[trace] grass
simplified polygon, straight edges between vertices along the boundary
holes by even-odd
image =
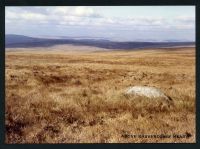
[[[195,52],[194,48],[177,48],[164,50],[154,49],[135,51],[110,51],[99,52],[89,51],[85,52],[59,51],[12,51],[6,52],[6,102],[5,109],[6,143],[144,143],[157,142],[161,143],[168,142],[186,142],[191,143],[196,142],[195,117]],[[129,97],[123,94],[124,91],[128,86],[141,85],[154,86],[162,90],[174,100],[170,107],[163,106],[162,100],[155,100],[139,97]],[[151,134],[186,135],[191,137],[185,138],[139,138],[127,137],[127,135],[138,135],[141,134]]]

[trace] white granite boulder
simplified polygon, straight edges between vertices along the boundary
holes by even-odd
[[[142,86],[134,86],[129,88],[125,91],[125,93],[126,95],[130,95],[141,96],[149,98],[164,98],[162,99],[172,100],[171,98],[167,96],[159,89],[154,87]]]
[[[135,106],[141,108],[145,109],[148,111],[153,111],[155,112],[164,111],[168,110],[167,111],[171,110],[174,106],[174,104],[173,100],[162,91],[159,89],[155,87],[141,86],[132,86],[134,87],[129,87],[124,93],[126,98],[135,102]]]

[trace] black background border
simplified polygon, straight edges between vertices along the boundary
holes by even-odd
[[[121,148],[125,149],[126,148],[143,148],[147,147],[158,148],[164,147],[165,148],[171,147],[184,149],[185,148],[200,148],[200,138],[199,134],[200,130],[198,126],[200,126],[199,109],[200,111],[199,90],[199,78],[200,54],[199,49],[200,51],[200,2],[197,0],[139,0],[135,1],[131,0],[4,0],[0,0],[0,41],[0,69],[1,67],[0,76],[0,103],[0,124],[1,122],[0,129],[0,148],[4,149],[25,148],[23,149],[47,148],[51,149],[52,148],[74,148],[72,149],[81,148],[88,148],[86,149],[93,148]],[[123,143],[117,144],[119,143],[103,144],[62,144],[4,144],[5,138],[5,129],[4,125],[5,119],[5,7],[8,6],[132,6],[166,6],[164,5],[172,6],[176,5],[180,6],[187,5],[185,6],[191,5],[196,6],[196,143],[176,143],[178,144],[172,143],[144,143],[146,144],[138,143],[140,144],[134,143]]]

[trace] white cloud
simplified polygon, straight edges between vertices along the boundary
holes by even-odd
[[[47,19],[47,16],[39,13],[27,12],[19,12],[17,13],[13,11],[8,11],[10,10],[6,11],[6,20],[11,21],[9,22],[16,21],[31,21],[29,20],[38,21],[43,21]]]
[[[190,29],[194,28],[195,24],[195,18],[191,16],[178,16],[170,20],[162,17],[151,17],[147,16],[133,17],[127,17],[121,18],[117,17],[108,17],[104,16],[100,13],[99,13],[91,7],[85,7],[81,6],[77,7],[67,7],[63,6],[61,7],[6,7],[6,23],[14,24],[16,23],[27,24],[29,23],[37,25],[44,24],[55,24],[62,25],[67,26],[65,25],[94,26],[102,26],[106,27],[106,26],[119,28],[130,29],[148,30],[149,29],[167,29],[165,28],[172,29]]]
[[[190,22],[194,22],[195,20],[195,16],[193,16],[181,15],[183,16],[179,16],[175,18],[175,19],[179,21]]]
[[[55,7],[54,9],[50,8],[51,9],[47,8],[46,7],[47,12],[52,14],[53,12],[53,14],[62,15],[66,15],[69,11],[70,10],[66,7]]]
[[[35,13],[23,13],[21,14],[20,15],[21,19],[28,20],[33,20],[36,21],[34,20],[38,21],[42,21],[46,19],[46,16],[41,14]]]
[[[78,6],[80,7],[76,7],[74,12],[76,12],[74,14],[78,16],[93,16],[94,14],[94,10],[91,8],[84,7]]]

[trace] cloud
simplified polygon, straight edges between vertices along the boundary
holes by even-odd
[[[38,24],[43,23],[49,23],[56,22],[57,24],[64,25],[88,25],[87,23],[95,22],[97,21],[92,19],[95,19],[102,18],[102,17],[99,13],[95,12],[93,8],[85,7],[66,7],[62,6],[64,7],[6,7],[6,22],[9,23],[13,22],[14,23],[27,23],[27,21],[30,21],[30,24],[34,22]]]
[[[194,29],[195,25],[195,18],[192,16],[177,16],[171,19],[163,17],[140,16],[136,17],[128,17],[126,16],[122,17],[118,17],[104,16],[102,12],[99,12],[93,7],[82,6],[74,7],[57,6],[59,7],[52,6],[54,7],[6,7],[6,25],[19,24],[26,26],[34,25],[36,26],[45,25],[50,26],[54,25],[55,27],[60,26],[64,27],[69,26],[73,27],[80,26],[89,27],[108,28],[118,30],[139,30],[143,31],[152,30],[174,29],[179,30],[190,29]]]
[[[101,17],[101,15],[97,13],[95,13],[94,9],[86,7],[80,6],[78,8],[77,6],[74,10],[74,14],[77,16],[93,17],[95,17],[93,18],[98,17],[96,18]]]
[[[195,22],[195,16],[191,16],[184,15],[176,17],[176,20],[186,22]]]
[[[40,13],[44,14],[48,16],[48,15],[52,16],[55,15],[59,16],[58,15],[62,17],[63,16],[69,16],[86,17],[100,17],[102,16],[98,13],[92,8],[84,6],[75,6],[77,7],[71,6],[70,7],[64,6],[54,6],[52,7],[31,7],[31,9],[26,7],[26,8],[21,9],[22,11],[27,10],[30,12]]]
[[[42,21],[46,19],[47,17],[46,15],[39,13],[33,12],[19,11],[20,12],[14,11],[6,10],[6,14],[5,17],[6,15],[6,20],[13,21],[27,21],[31,20],[36,21]]]

